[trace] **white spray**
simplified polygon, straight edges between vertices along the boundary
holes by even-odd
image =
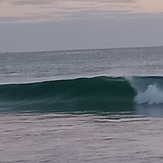
[[[159,104],[163,103],[163,89],[161,89],[161,88],[157,83],[156,81],[155,83],[153,79],[150,85],[149,83],[150,83],[148,79],[142,78],[131,78],[129,79],[128,79],[131,84],[131,85],[135,90],[137,94],[134,99],[135,102],[139,104]]]

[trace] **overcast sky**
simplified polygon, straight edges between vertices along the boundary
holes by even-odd
[[[122,47],[156,46],[163,46],[163,0],[0,0],[0,52],[34,51],[60,50],[75,49],[109,48]]]

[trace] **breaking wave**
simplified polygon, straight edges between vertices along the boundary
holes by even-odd
[[[12,84],[0,85],[0,111],[3,112],[127,112],[132,112],[135,105],[145,104],[146,105],[163,103],[163,77],[132,77],[128,78],[118,77],[109,77],[101,76],[103,77],[86,78],[82,78],[67,80],[48,81],[35,83],[19,84]]]

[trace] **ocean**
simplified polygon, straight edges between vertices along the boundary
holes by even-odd
[[[136,163],[163,162],[163,69],[163,47],[145,47],[141,48],[127,48],[80,50],[37,52],[0,53],[0,162],[5,163],[21,163],[19,162],[41,163],[50,162],[55,163],[77,163],[90,162],[97,163],[101,162],[122,163],[131,162]]]

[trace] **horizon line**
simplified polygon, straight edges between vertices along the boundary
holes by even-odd
[[[161,47],[163,48],[163,45],[155,45],[151,46],[137,46],[133,47],[135,46],[131,47],[114,47],[98,48],[85,48],[85,49],[83,48],[79,49],[81,48],[74,49],[76,48],[72,49],[67,49],[61,50],[63,49],[55,50],[46,50],[30,51],[12,51],[0,52],[0,54],[4,54],[19,53],[38,53],[53,52],[64,52],[79,51],[86,51],[101,50],[107,50],[122,49],[132,49],[147,48],[160,48],[158,47],[162,48]]]

